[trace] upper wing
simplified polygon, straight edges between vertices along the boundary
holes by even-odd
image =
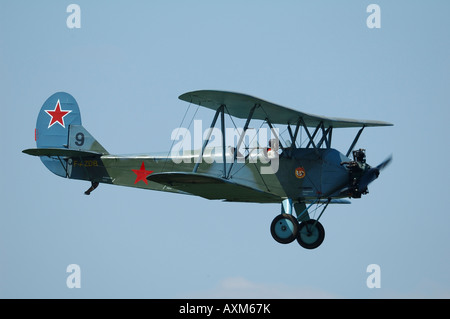
[[[208,199],[221,199],[229,201],[246,202],[273,203],[277,203],[281,202],[280,197],[273,194],[261,191],[257,189],[242,185],[224,179],[209,175],[186,172],[168,172],[164,173],[155,173],[147,177],[148,180],[154,182],[171,187],[172,188]]]
[[[226,109],[231,116],[246,119],[251,109],[257,105],[252,118],[262,120],[268,119],[275,124],[296,124],[301,117],[307,127],[316,127],[322,122],[325,127],[342,128],[349,127],[392,126],[391,123],[381,121],[365,120],[360,120],[343,118],[327,117],[305,113],[282,106],[248,95],[239,93],[211,90],[201,90],[186,93],[179,96],[181,100],[199,105],[211,109],[216,110],[222,105],[226,105]]]

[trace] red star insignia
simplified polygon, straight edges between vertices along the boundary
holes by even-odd
[[[143,161],[139,170],[132,169],[132,170],[137,176],[135,181],[134,184],[136,184],[140,181],[142,181],[146,184],[148,185],[147,176],[153,173],[155,171],[149,171],[145,169],[145,166]]]
[[[72,112],[71,110],[61,110],[60,102],[58,98],[58,100],[54,110],[45,110],[45,111],[51,118],[48,128],[52,126],[56,123],[60,124],[63,128],[65,128],[64,119],[65,116]]]

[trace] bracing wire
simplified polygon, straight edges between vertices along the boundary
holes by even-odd
[[[183,117],[179,126],[178,127],[177,131],[176,136],[178,136],[179,131],[182,126],[185,119],[190,109],[192,103],[190,102]],[[173,145],[174,147],[175,140],[173,140],[169,150],[166,156],[166,161],[165,159],[164,164],[162,168],[161,172],[164,172],[165,167],[167,162],[168,162],[169,158],[169,156],[172,151]]]

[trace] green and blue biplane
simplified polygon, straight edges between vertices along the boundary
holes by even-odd
[[[270,227],[273,238],[279,243],[286,244],[297,240],[302,247],[309,249],[317,248],[324,241],[325,231],[319,220],[328,205],[334,203],[350,203],[349,198],[359,198],[368,192],[368,185],[377,178],[381,170],[390,162],[391,157],[374,168],[366,163],[365,149],[353,150],[364,128],[393,125],[382,121],[346,119],[313,115],[274,104],[258,98],[243,94],[223,91],[203,90],[182,94],[179,99],[216,111],[202,148],[188,154],[142,155],[112,155],[82,126],[80,112],[77,102],[70,94],[63,92],[55,93],[45,101],[38,116],[35,132],[36,148],[26,149],[24,153],[38,157],[51,172],[61,177],[90,181],[90,188],[84,193],[88,195],[101,183],[200,196],[204,198],[236,202],[279,203],[282,211],[274,219]],[[251,122],[260,120],[275,134],[269,146],[252,149],[247,147],[240,151]],[[333,128],[360,128],[345,155],[331,147]],[[237,144],[233,146],[226,146],[225,115],[245,120],[245,125],[239,132]],[[220,117],[222,135],[221,148],[213,152],[209,151],[208,146],[212,131]],[[281,143],[274,129],[274,124],[286,126],[290,141]],[[307,142],[297,143],[299,132],[303,132]],[[312,209],[318,213],[316,220],[310,217]]]

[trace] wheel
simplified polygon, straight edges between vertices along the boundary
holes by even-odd
[[[272,222],[270,227],[272,236],[278,243],[286,244],[290,243],[296,239],[298,231],[298,222],[296,218],[292,215],[288,214],[281,214],[276,216]]]
[[[320,246],[323,241],[325,236],[325,232],[324,228],[321,223],[311,218],[310,220],[300,223],[297,238],[298,243],[304,248],[309,249],[314,249]]]

